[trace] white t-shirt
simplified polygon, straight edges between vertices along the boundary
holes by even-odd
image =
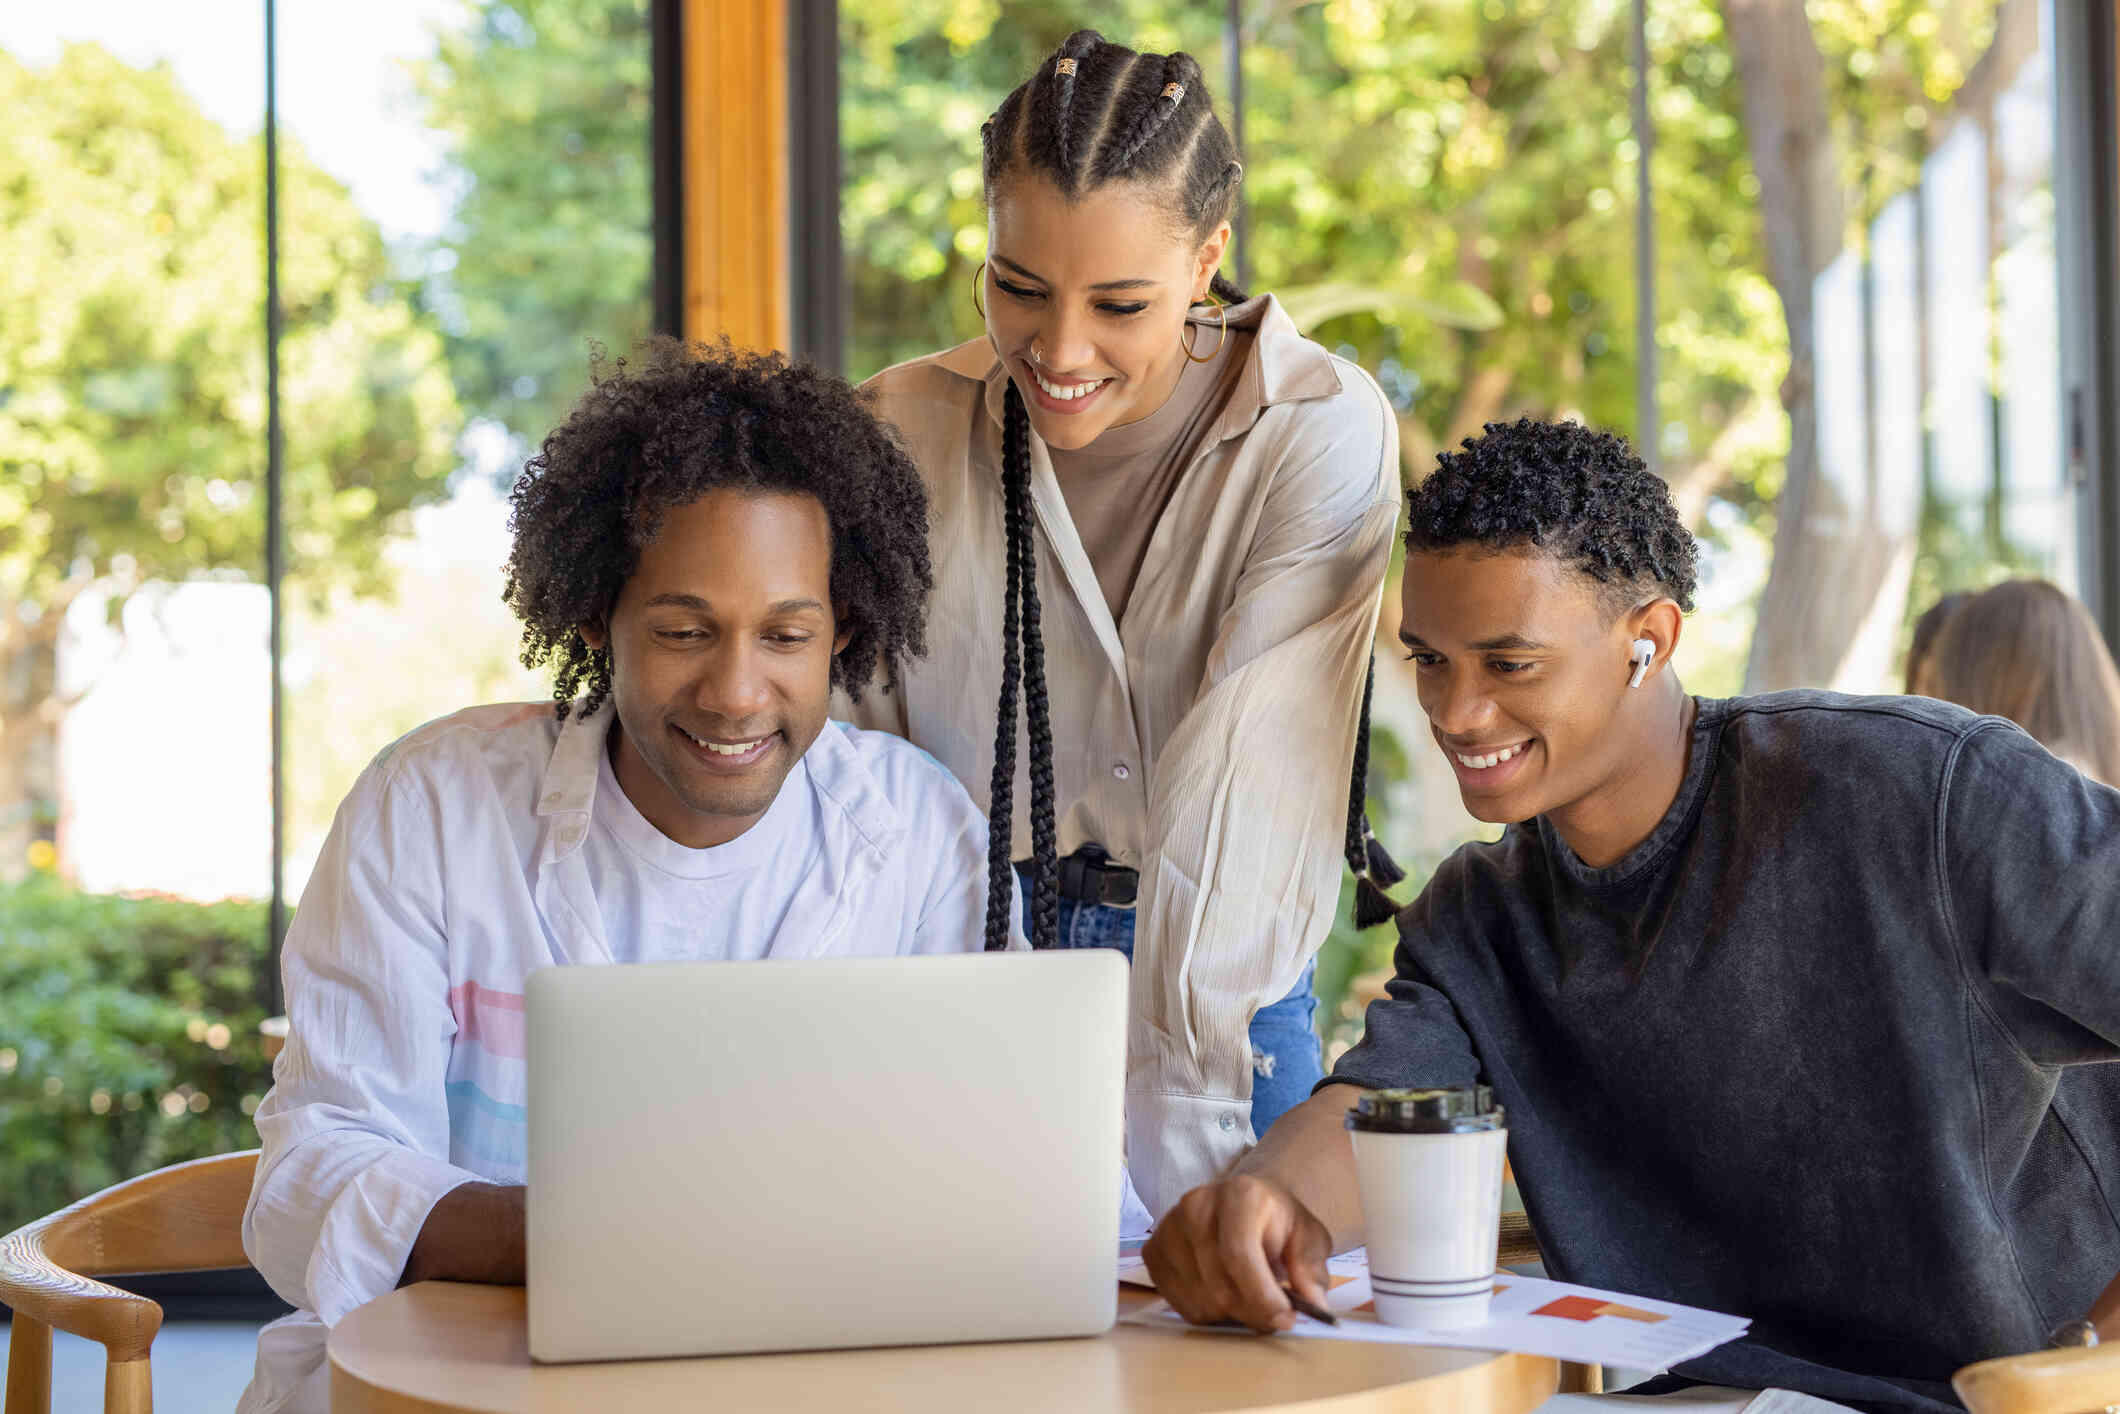
[[[585,865],[615,963],[762,959],[778,937],[789,909],[794,883],[815,868],[824,823],[806,762],[798,761],[768,811],[747,832],[720,846],[695,850],[670,839],[640,813],[619,783],[607,751],[601,754],[596,799],[583,849]]]

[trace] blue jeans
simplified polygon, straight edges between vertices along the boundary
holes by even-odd
[[[1315,961],[1308,963],[1290,993],[1254,1014],[1249,1029],[1253,1066],[1251,1122],[1254,1135],[1261,1136],[1283,1113],[1306,1100],[1323,1075],[1319,1042],[1313,1023],[1317,1004],[1313,991]],[[1057,946],[1064,948],[1111,947],[1132,961],[1136,910],[1061,898],[1058,909]],[[1031,881],[1027,866],[1018,866],[1027,933]]]

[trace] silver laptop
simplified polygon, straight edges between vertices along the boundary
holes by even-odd
[[[1081,1336],[1106,1330],[1115,1318],[1127,969],[1117,952],[1083,951],[731,963],[552,967],[528,979],[528,1331],[530,1354],[541,1362]]]

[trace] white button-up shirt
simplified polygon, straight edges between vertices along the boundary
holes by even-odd
[[[345,1314],[393,1288],[434,1203],[465,1181],[525,1182],[524,981],[542,966],[603,964],[640,953],[635,940],[609,936],[596,894],[634,854],[586,849],[612,715],[610,704],[560,725],[549,704],[472,708],[418,729],[376,758],[344,801],[289,931],[282,957],[291,1034],[256,1120],[263,1148],[243,1227],[245,1252],[296,1314],[262,1332],[257,1374],[239,1409],[245,1414],[325,1409],[324,1331]],[[743,940],[742,955],[782,957],[960,952],[982,947],[986,901],[986,821],[954,778],[924,753],[896,737],[829,722],[781,788],[809,796],[797,816],[817,832],[808,870],[758,873],[781,920],[769,941]],[[737,951],[703,921],[695,957],[714,960]]]
[[[1058,843],[1063,855],[1093,840],[1139,871],[1127,1109],[1128,1164],[1152,1212],[1163,1213],[1190,1187],[1215,1176],[1250,1143],[1251,1015],[1289,991],[1328,932],[1341,881],[1352,748],[1400,497],[1395,415],[1365,372],[1302,336],[1270,295],[1229,311],[1231,325],[1258,330],[1235,389],[1163,509],[1123,614],[1116,622],[1073,525],[1043,441],[1031,433],[1031,494],[1051,712]],[[988,805],[1000,674],[1005,553],[1000,472],[1006,368],[984,339],[883,371],[866,384],[880,414],[898,426],[928,488],[935,581],[925,659],[901,664],[901,694],[867,693],[854,719],[907,735],[953,770],[983,808]],[[1012,838],[1019,861],[1030,853],[1028,764],[1020,740]]]

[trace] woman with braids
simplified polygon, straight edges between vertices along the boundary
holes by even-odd
[[[1377,886],[1397,879],[1364,825],[1357,759],[1371,648],[1398,500],[1394,418],[1369,377],[1301,336],[1271,296],[1247,300],[1218,274],[1242,169],[1191,56],[1143,54],[1078,31],[1006,99],[982,130],[991,251],[973,289],[987,337],[880,373],[870,384],[880,414],[897,424],[929,490],[936,579],[927,662],[900,665],[900,691],[868,696],[858,718],[903,733],[947,764],[990,807],[989,939],[1004,939],[1010,865],[1022,873],[1033,946],[1117,946],[1134,960],[1127,1133],[1133,1175],[1154,1212],[1220,1170],[1321,1077],[1310,978],[1337,899],[1342,854],[1362,877],[1369,922],[1391,913]],[[1029,741],[1018,765],[1019,713]]]

